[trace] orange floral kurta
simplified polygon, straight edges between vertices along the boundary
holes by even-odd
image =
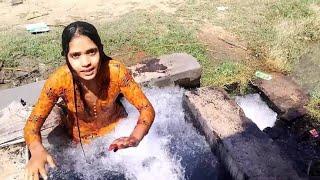
[[[63,123],[67,128],[74,141],[80,141],[77,121],[79,123],[80,135],[81,139],[88,139],[105,134],[113,130],[120,119],[127,116],[127,114],[118,97],[121,94],[132,104],[137,108],[140,114],[137,124],[143,124],[150,127],[154,119],[154,110],[151,104],[142,91],[138,84],[133,79],[130,73],[122,63],[114,60],[111,60],[106,62],[102,62],[99,72],[96,79],[99,87],[101,87],[101,90],[95,103],[89,104],[87,110],[80,98],[80,87],[76,81],[74,82],[72,75],[67,65],[65,65],[57,69],[46,81],[39,98],[31,114],[26,123],[24,130],[24,134],[25,140],[28,145],[35,141],[41,141],[40,130],[46,118],[59,98],[60,96],[65,103],[68,111],[66,120],[63,120]]]

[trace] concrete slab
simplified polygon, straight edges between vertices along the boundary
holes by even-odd
[[[272,73],[272,79],[270,80],[256,79],[252,84],[260,91],[262,95],[267,101],[271,108],[278,113],[279,118],[287,120],[293,120],[302,116],[306,114],[306,110],[304,107],[307,103],[309,99],[307,95],[298,84],[293,81],[290,77],[277,73]]]
[[[2,90],[0,92],[1,101],[0,102],[0,109],[2,109],[7,106],[12,102],[15,101],[20,102],[21,98],[22,99],[28,103],[33,104],[35,103],[38,97],[43,86],[45,81],[38,81],[40,82],[36,82],[14,88]]]
[[[29,115],[32,109],[31,107],[24,107],[21,105],[13,104],[12,107],[9,107],[4,110],[8,112],[5,112],[1,111],[1,115],[0,122],[2,125],[0,128],[0,148],[19,143],[24,142],[23,134],[23,130],[25,123],[26,119]],[[45,138],[46,140],[47,135],[57,126],[59,125],[62,117],[62,113],[63,113],[61,108],[57,106],[54,106],[53,110],[52,110],[41,129],[41,134],[44,140]]]
[[[221,89],[205,87],[197,90],[196,91],[186,92],[183,98],[183,104],[192,121],[205,135],[208,142],[216,153],[218,154],[222,161],[235,179],[299,179],[299,177],[291,164],[287,160],[280,156],[280,150],[266,134],[259,130],[257,126],[252,121],[245,117],[244,113],[236,103],[232,100],[230,98],[225,91]]]
[[[178,85],[182,87],[189,88],[199,87],[200,83],[201,71],[202,71],[201,66],[196,59],[192,56],[185,53],[173,53],[175,54],[161,56],[157,59],[151,59],[143,63],[132,66],[129,68],[132,72],[135,80],[143,85],[156,86],[160,87]]]

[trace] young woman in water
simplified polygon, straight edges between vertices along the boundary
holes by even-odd
[[[131,75],[127,68],[121,63],[105,55],[101,41],[96,29],[93,25],[85,22],[77,21],[67,26],[64,30],[62,36],[62,54],[66,59],[66,65],[62,66],[55,71],[46,81],[39,98],[31,114],[26,123],[24,130],[24,135],[26,143],[31,153],[31,158],[26,167],[26,171],[25,175],[26,179],[39,179],[40,174],[45,180],[47,176],[45,166],[47,163],[52,167],[56,167],[53,158],[48,153],[42,144],[41,139],[40,130],[46,118],[59,98],[61,97],[66,105],[68,111],[66,120],[62,122],[67,129],[69,134],[75,142],[89,142],[92,138],[107,134],[114,129],[118,122],[128,115],[119,100],[119,96],[122,95],[132,104],[137,108],[140,113],[137,124],[129,137],[122,137],[113,141],[108,150],[116,151],[120,149],[137,146],[139,143],[148,132],[153,122],[155,115],[153,107]]]

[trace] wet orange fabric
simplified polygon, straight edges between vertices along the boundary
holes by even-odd
[[[140,114],[137,124],[142,124],[150,127],[154,119],[154,111],[151,104],[141,90],[139,86],[133,79],[130,73],[123,64],[115,60],[112,60],[102,63],[96,79],[99,87],[102,87],[96,101],[86,106],[84,104],[80,97],[79,83],[73,79],[72,75],[67,65],[65,65],[59,68],[47,79],[36,104],[26,123],[24,130],[24,136],[27,144],[36,141],[41,141],[40,129],[48,115],[59,98],[61,97],[65,103],[68,111],[66,120],[62,122],[67,128],[74,141],[79,141],[79,134],[77,122],[79,122],[80,135],[81,139],[89,139],[93,137],[102,135],[107,133],[114,129],[120,119],[126,117],[127,113],[118,98],[121,93],[131,104],[132,104],[137,108]]]

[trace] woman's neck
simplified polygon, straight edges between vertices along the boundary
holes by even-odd
[[[82,86],[86,93],[87,90],[88,91],[93,92],[94,94],[98,93],[99,89],[98,85],[97,84],[97,78],[95,78],[93,79],[88,81],[86,80],[80,79],[81,86]]]

